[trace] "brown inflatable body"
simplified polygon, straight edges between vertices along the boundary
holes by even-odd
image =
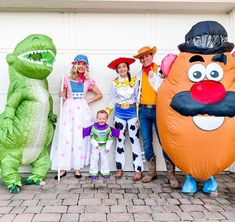
[[[235,60],[229,51],[218,55],[214,54],[207,55],[197,54],[186,52],[181,52],[172,65],[167,78],[163,82],[158,91],[158,98],[157,105],[158,109],[157,116],[158,126],[162,147],[176,165],[178,167],[188,175],[190,175],[197,179],[205,181],[210,177],[219,173],[231,165],[235,160],[235,119],[234,115],[235,91]]]

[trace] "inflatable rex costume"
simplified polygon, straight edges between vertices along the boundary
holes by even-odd
[[[27,184],[35,184],[39,185],[42,180],[46,176],[51,164],[48,152],[48,148],[51,142],[53,135],[53,125],[56,121],[56,115],[53,114],[52,105],[52,99],[48,89],[47,77],[52,71],[52,65],[55,59],[56,49],[51,39],[44,35],[34,34],[29,36],[19,43],[17,45],[13,53],[7,56],[7,61],[9,65],[9,71],[10,85],[8,90],[6,106],[4,111],[0,116],[0,162],[1,176],[2,180],[12,193],[17,193],[21,184],[21,179],[18,172],[21,165],[32,165],[32,174],[23,181]]]

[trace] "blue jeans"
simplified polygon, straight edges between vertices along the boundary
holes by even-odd
[[[161,144],[160,140],[157,126],[156,113],[156,109],[154,108],[149,108],[141,107],[143,108],[139,108],[139,118],[141,135],[142,135],[144,151],[146,160],[148,161],[154,156],[153,141],[153,133],[152,129],[153,125],[154,125],[156,133],[158,139],[160,144]],[[163,155],[165,159],[170,160],[166,153],[165,153],[163,149]]]

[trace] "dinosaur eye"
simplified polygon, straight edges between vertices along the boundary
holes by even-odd
[[[220,81],[223,77],[223,70],[221,66],[219,64],[215,63],[210,63],[206,68],[206,75],[209,80]]]
[[[191,81],[194,82],[198,82],[204,79],[206,75],[205,71],[205,67],[203,65],[199,64],[194,64],[196,65],[191,66],[188,72],[188,76]]]

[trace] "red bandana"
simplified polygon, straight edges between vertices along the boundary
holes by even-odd
[[[149,70],[150,72],[152,68],[153,71],[154,67],[154,63],[152,63],[152,64],[146,67],[144,67],[142,68],[143,72],[145,72],[148,76]]]

